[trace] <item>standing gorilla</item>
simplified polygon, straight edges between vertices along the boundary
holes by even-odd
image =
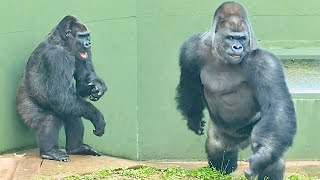
[[[76,18],[72,16],[66,16],[50,33],[38,46],[32,53],[28,61],[22,78],[18,88],[16,100],[17,102],[17,110],[27,125],[36,130],[38,143],[40,150],[40,156],[45,159],[49,159],[63,161],[68,161],[68,156],[64,150],[59,149],[58,142],[59,129],[63,125],[65,126],[66,140],[66,150],[68,154],[97,155],[101,155],[90,146],[83,143],[84,126],[81,117],[90,120],[93,124],[95,129],[93,133],[98,136],[103,136],[105,129],[105,122],[102,113],[94,106],[83,98],[89,96],[90,100],[95,101],[99,99],[104,93],[106,89],[105,83],[95,74],[91,59],[91,50],[90,33],[86,27]],[[76,84],[76,89],[73,84],[73,78],[75,78]]]
[[[254,39],[251,25],[248,19],[246,10],[239,3],[227,2],[221,5],[214,14],[212,31],[201,35],[195,34],[182,45],[180,57],[180,64],[181,74],[176,97],[179,109],[188,122],[188,127],[197,134],[202,135],[204,130],[203,111],[206,106],[211,117],[206,145],[206,150],[210,167],[229,173],[233,172],[237,167],[238,151],[251,144],[253,155],[249,158],[250,168],[244,172],[248,179],[256,177],[261,180],[267,177],[274,180],[279,180],[283,178],[285,168],[283,158],[285,151],[292,145],[294,136],[296,132],[296,122],[294,106],[286,84],[282,66],[278,59],[271,53],[260,48]]]

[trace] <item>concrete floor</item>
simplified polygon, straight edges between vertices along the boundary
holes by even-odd
[[[127,168],[140,165],[152,166],[159,168],[163,168],[180,166],[186,169],[190,169],[207,166],[207,162],[199,161],[201,162],[167,162],[145,161],[134,161],[111,157],[105,156],[98,157],[90,156],[80,156],[72,155],[69,162],[61,162],[49,160],[42,160],[38,155],[38,150],[30,150],[26,151],[26,155],[22,157],[16,156],[13,153],[9,154],[0,155],[0,179],[3,180],[11,179],[20,180],[27,180],[36,177],[48,177],[53,179],[57,179],[76,174],[84,174],[93,172],[108,168],[114,169],[127,167]],[[298,173],[320,177],[320,161],[290,161],[286,163],[286,175],[293,173]],[[232,174],[236,176],[242,175],[244,170],[248,167],[248,163],[240,162],[237,171]]]

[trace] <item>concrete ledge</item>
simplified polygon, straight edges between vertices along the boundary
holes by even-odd
[[[275,54],[281,59],[320,59],[320,48],[294,48],[290,49],[282,48],[266,48]]]

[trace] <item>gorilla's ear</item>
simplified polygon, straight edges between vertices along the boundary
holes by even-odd
[[[69,16],[64,17],[58,24],[56,27],[56,29],[62,37],[68,37],[72,35],[71,29],[75,21],[76,23],[77,19],[77,18],[73,16],[67,15]]]
[[[67,29],[65,33],[65,36],[68,37],[72,36],[72,33],[70,29]]]
[[[211,32],[205,32],[205,33],[201,35],[201,39],[204,44],[209,47],[212,47],[212,38],[211,40],[212,37]]]

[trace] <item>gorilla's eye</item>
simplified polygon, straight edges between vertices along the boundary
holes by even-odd
[[[78,37],[80,38],[84,38],[88,35],[80,34],[79,34]]]
[[[88,38],[86,39],[90,38],[90,33],[88,32],[79,32],[78,34],[77,32],[77,37],[81,39],[83,39]]]
[[[234,36],[229,36],[231,35],[227,36],[228,41],[229,40],[233,40],[234,38]]]
[[[245,41],[243,40],[246,40],[246,36],[241,36],[240,35],[239,40]]]

